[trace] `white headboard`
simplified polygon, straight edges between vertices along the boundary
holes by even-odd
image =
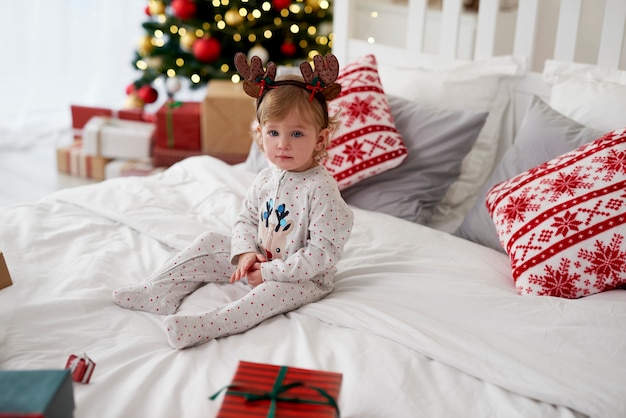
[[[547,99],[550,91],[542,76],[545,61],[551,59],[561,61],[593,64],[610,69],[626,70],[626,0],[480,0],[477,12],[463,8],[467,0],[336,0],[334,4],[333,52],[342,64],[369,53],[376,55],[378,61],[384,63],[397,63],[408,67],[417,66],[424,61],[425,56],[441,59],[469,61],[503,55],[513,55],[527,59],[529,72],[517,86],[515,101],[515,124],[519,124],[529,99],[533,94]]]
[[[527,58],[532,70],[541,72],[545,59],[590,63],[609,68],[626,69],[626,45],[625,36],[626,14],[626,0],[480,0],[478,12],[464,11],[464,0],[439,0],[441,9],[433,8],[428,0],[339,0],[334,2],[334,29],[333,52],[343,63],[363,53],[371,53],[387,55],[393,52],[389,45],[402,50],[404,59],[408,61],[406,51],[436,55],[453,59],[477,59],[499,55],[515,55]]]

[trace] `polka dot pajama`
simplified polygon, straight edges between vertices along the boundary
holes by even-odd
[[[227,283],[236,266],[230,263],[230,238],[220,234],[207,232],[198,237],[189,247],[167,262],[163,268],[148,279],[135,285],[116,290],[113,295],[114,302],[125,308],[145,311],[166,316],[165,321],[169,344],[179,349],[207,342],[212,339],[242,332],[253,327],[269,317],[293,310],[306,304],[320,299],[331,291],[332,287],[314,279],[300,282],[284,282],[268,281],[254,288],[242,298],[226,305],[203,313],[185,314],[175,314],[184,297],[208,282]]]

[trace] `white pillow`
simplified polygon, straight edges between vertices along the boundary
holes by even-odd
[[[600,67],[588,64],[567,63],[553,60],[548,60],[544,68],[543,77],[551,86],[550,106],[561,113],[577,122],[604,132],[626,127],[626,71],[622,71]]]
[[[429,225],[452,233],[460,224],[473,203],[481,187],[487,179],[496,161],[500,144],[511,144],[513,139],[513,113],[509,105],[513,92],[513,86],[526,71],[526,61],[509,55],[471,62],[458,62],[452,64],[448,61],[439,65],[431,60],[425,62],[420,68],[408,68],[379,65],[379,72],[384,89],[387,93],[437,107],[458,110],[489,111],[489,115],[472,149],[464,159],[461,175],[450,187],[444,198],[435,208]]]

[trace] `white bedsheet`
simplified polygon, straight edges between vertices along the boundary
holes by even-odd
[[[387,216],[355,209],[355,226],[336,279],[336,290],[323,300],[269,320],[243,334],[223,338],[192,349],[177,351],[168,346],[160,316],[122,309],[111,303],[111,290],[141,280],[207,228],[228,233],[253,175],[209,157],[197,157],[181,162],[159,176],[115,180],[58,192],[37,203],[0,210],[0,244],[16,284],[0,291],[0,369],[62,368],[69,354],[85,352],[98,363],[90,385],[75,384],[76,417],[199,417],[214,416],[221,402],[209,402],[208,397],[230,381],[239,359],[337,371],[345,375],[339,402],[343,417],[579,416],[612,417],[626,416],[626,291],[614,291],[577,300],[517,296],[511,282],[508,261],[504,255],[438,231]],[[241,286],[206,285],[184,301],[181,311],[205,309],[247,291]]]

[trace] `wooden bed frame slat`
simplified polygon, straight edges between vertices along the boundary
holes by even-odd
[[[537,24],[538,0],[529,0],[525,1],[520,1],[518,8],[518,16],[516,25],[514,46],[513,50],[513,54],[518,56],[527,57],[529,61],[529,66],[532,66],[533,62],[535,40],[535,36]],[[533,34],[533,36],[528,36],[529,32]]]
[[[487,58],[493,56],[497,21],[500,0],[482,0],[478,12],[478,21],[474,56],[476,59]]]
[[[411,16],[411,23],[407,24],[407,29],[405,43],[408,50],[419,53],[423,52],[424,48],[425,25],[427,5],[427,0],[409,0],[408,9],[408,16]]]
[[[554,58],[558,60],[567,61],[574,61],[575,56],[577,36],[581,12],[582,6],[582,0],[569,0],[561,4],[557,29],[555,45]]]
[[[620,63],[622,44],[625,26],[626,20],[626,0],[606,0],[605,13],[602,28],[601,40],[598,55],[598,65],[612,68],[618,68]]]
[[[462,9],[462,0],[447,0],[442,2],[442,27],[439,46],[439,55],[444,57],[453,59],[457,57],[457,50],[459,42],[459,25]]]

